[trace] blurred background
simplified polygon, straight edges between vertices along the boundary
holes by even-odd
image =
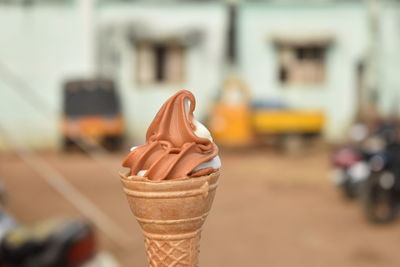
[[[180,89],[191,90],[197,99],[195,116],[209,128],[220,149],[223,167],[220,186],[202,235],[200,261],[203,266],[400,266],[400,230],[396,220],[400,199],[400,133],[398,129],[400,112],[400,1],[394,0],[45,0],[0,0],[0,262],[12,266],[144,266],[146,261],[142,234],[130,211],[119,181],[118,173],[130,147],[142,144],[149,124],[164,101]]]

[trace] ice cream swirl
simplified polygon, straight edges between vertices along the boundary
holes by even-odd
[[[134,148],[129,154],[123,162],[123,166],[130,168],[130,176],[143,176],[150,180],[159,181],[163,180],[180,179],[191,177],[196,177],[210,174],[220,168],[220,161],[218,155],[218,148],[213,141],[207,129],[200,123],[194,119],[193,111],[195,110],[196,101],[192,93],[182,89],[166,101],[161,108],[150,125],[147,131],[145,144]]]

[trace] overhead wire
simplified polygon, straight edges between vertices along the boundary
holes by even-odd
[[[131,241],[126,233],[108,216],[94,203],[69,182],[65,176],[40,157],[37,153],[32,150],[22,146],[7,129],[0,125],[0,133],[3,138],[20,159],[28,165],[55,190],[68,201],[84,216],[90,220],[114,243],[119,246],[123,247]],[[0,79],[7,85],[12,88],[28,103],[38,112],[47,118],[50,112],[56,112],[45,102],[41,98],[35,91],[16,75],[9,70],[5,65],[0,62]],[[104,149],[97,143],[97,150],[103,153],[93,153],[85,143],[77,139],[71,139],[75,144],[92,158],[96,164],[100,165],[104,169],[114,176],[116,176],[115,171],[108,167],[103,156],[106,154]]]
[[[11,88],[23,99],[35,109],[39,113],[43,116],[47,118],[49,114],[57,114],[58,111],[50,107],[50,105],[42,99],[40,95],[33,90],[24,80],[19,77],[1,62],[0,63],[0,79],[7,85]],[[81,137],[84,139],[74,138],[72,136],[71,141],[73,142],[102,168],[109,172],[110,174],[115,175],[115,171],[108,167],[108,163],[105,157],[107,151],[95,140],[91,139],[86,141],[90,141],[91,146],[87,145],[88,142],[85,142],[85,137]],[[97,152],[93,154],[92,147],[94,147]]]

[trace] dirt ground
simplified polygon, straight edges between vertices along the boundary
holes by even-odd
[[[329,180],[328,152],[324,151],[294,156],[286,156],[271,152],[258,150],[222,152],[223,169],[217,194],[212,210],[206,222],[202,236],[200,260],[201,266],[212,267],[240,266],[309,267],[317,267],[400,266],[400,224],[396,223],[386,226],[371,225],[364,220],[358,202],[345,201]],[[139,227],[131,215],[117,175],[124,154],[109,155],[101,159],[107,164],[99,164],[83,154],[40,153],[41,157],[63,174],[74,185],[120,226],[129,239],[129,243],[114,244],[99,231],[101,247],[111,252],[123,266],[145,266],[145,255],[142,236]],[[9,194],[8,209],[22,222],[29,223],[55,216],[80,216],[78,210],[56,192],[30,167],[21,161],[17,156],[9,154],[0,154],[0,177],[5,183]]]

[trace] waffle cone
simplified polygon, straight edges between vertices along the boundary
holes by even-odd
[[[172,180],[157,182],[152,182],[140,177],[127,177],[121,174],[121,179],[124,191],[127,196],[130,207],[133,214],[143,230],[145,238],[145,244],[148,262],[148,266],[157,267],[177,266],[192,267],[198,266],[199,246],[201,230],[204,222],[210,210],[215,195],[219,173],[218,171],[207,176],[181,180]]]

